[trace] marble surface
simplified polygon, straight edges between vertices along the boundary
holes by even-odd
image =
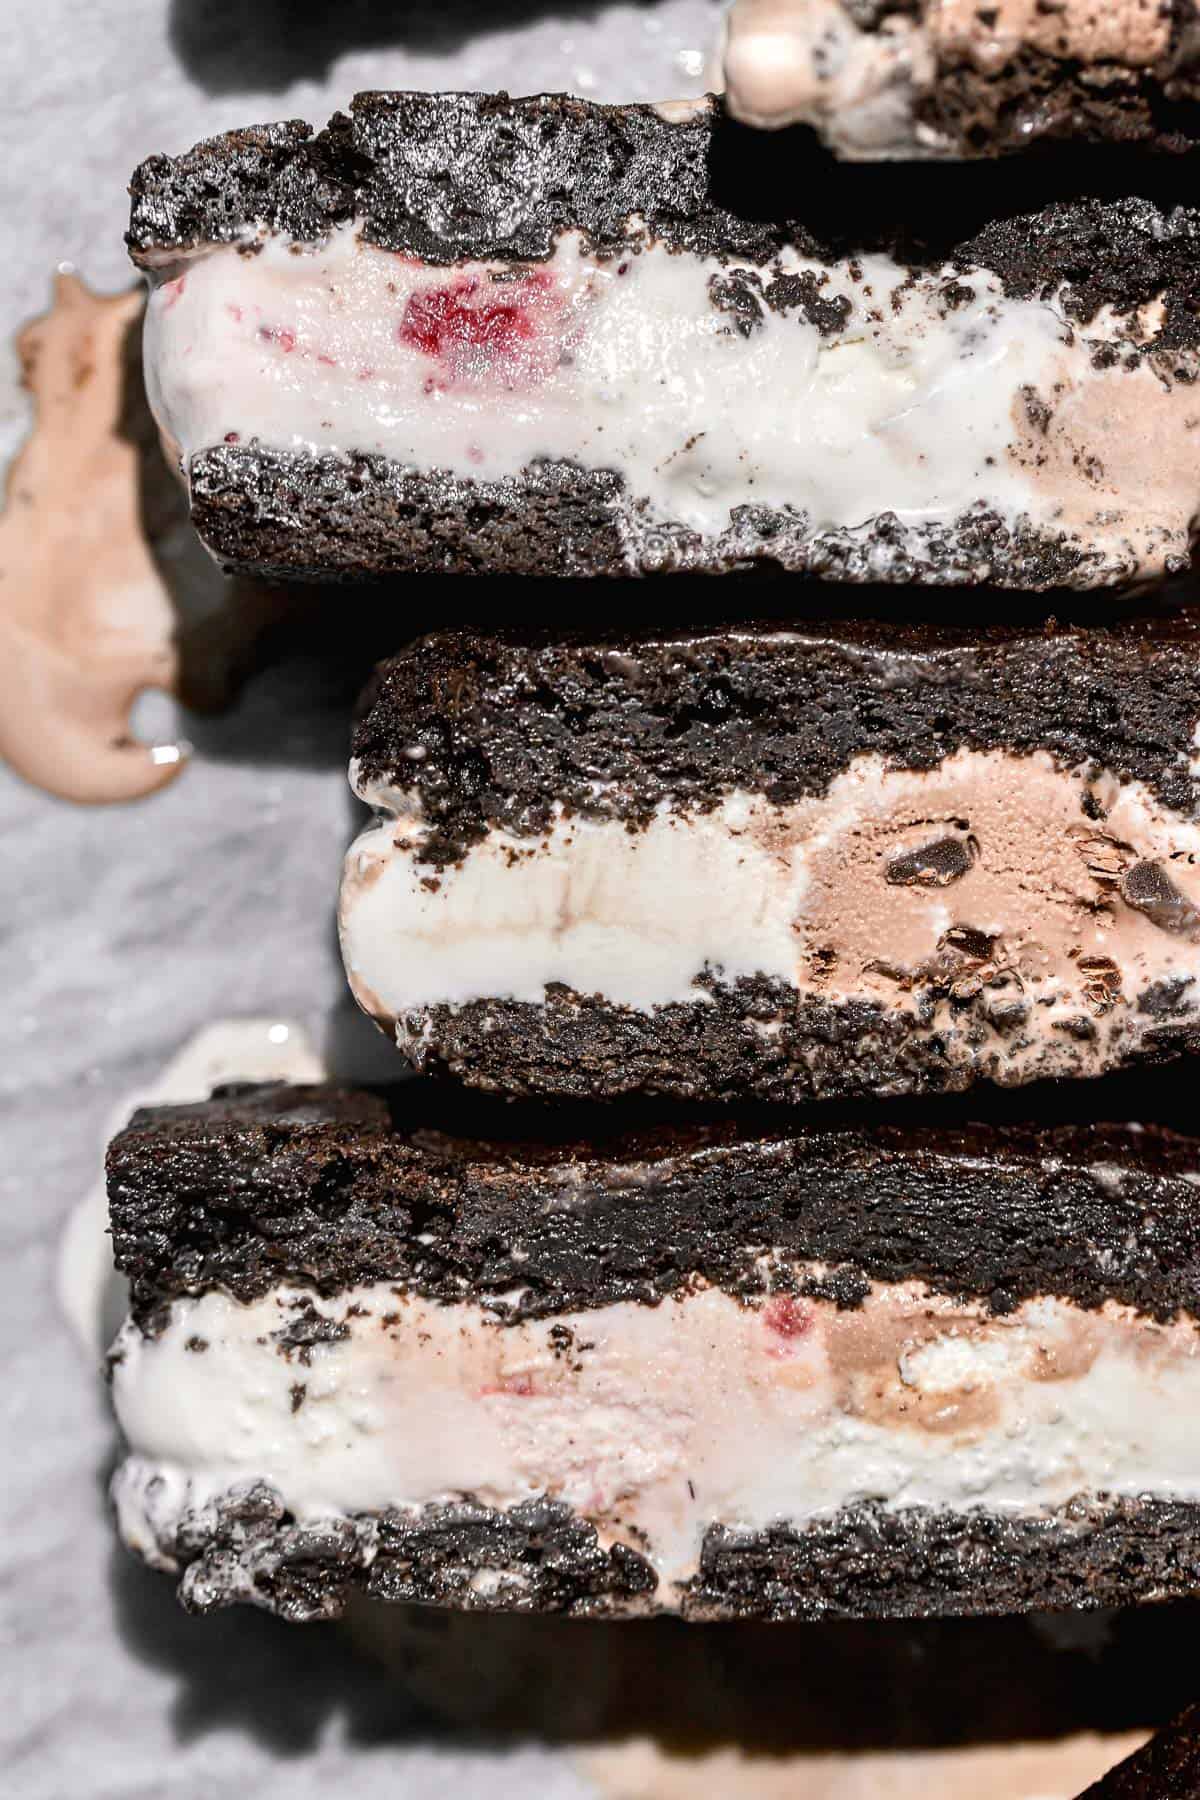
[[[295,1800],[378,1774],[406,1797],[477,1791],[482,1768],[553,1798],[587,1791],[573,1767],[533,1743],[492,1752],[448,1732],[332,1628],[296,1632],[246,1612],[188,1622],[169,1587],[114,1548],[102,1493],[114,1445],[97,1369],[76,1345],[54,1302],[54,1254],[66,1215],[94,1179],[103,1133],[121,1099],[152,1081],[185,1037],[220,1014],[293,1014],[350,1071],[377,1053],[374,1036],[346,1004],[331,922],[338,863],[353,817],[343,772],[349,709],[359,671],[317,641],[252,682],[230,715],[187,723],[196,758],[172,789],[140,805],[89,812],[51,801],[0,770],[6,1033],[0,1073],[5,1149],[0,1210],[5,1440],[0,1547],[5,1703],[0,1710],[0,1767],[25,1800],[244,1793]],[[0,264],[0,455],[20,441],[26,418],[9,344],[19,322],[46,306],[52,270],[66,260],[102,290],[126,285],[124,184],[137,159],[234,125],[281,116],[325,116],[360,86],[571,88],[612,99],[692,91],[715,16],[714,0],[662,0],[656,5],[543,4],[533,0],[131,0],[5,0],[1,41],[0,212],[15,236]],[[392,630],[398,640],[429,617],[437,596],[398,594]]]

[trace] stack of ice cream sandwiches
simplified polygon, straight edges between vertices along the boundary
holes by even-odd
[[[394,597],[398,652],[376,672],[353,729],[351,782],[375,814],[345,858],[339,922],[351,989],[422,1077],[383,1091],[251,1086],[137,1114],[109,1150],[112,1235],[133,1298],[111,1363],[127,1454],[114,1483],[121,1534],[200,1610],[244,1599],[298,1620],[336,1615],[353,1592],[464,1608],[785,1619],[1103,1607],[1200,1592],[1200,1154],[1186,1058],[1200,1048],[1200,612],[1163,581],[1187,570],[1200,502],[1200,208],[1191,203],[1200,93],[1193,8],[740,1],[727,35],[730,99],[614,108],[563,98],[369,93],[317,135],[296,122],[235,132],[136,172],[130,249],[150,276],[147,385],[206,544],[230,570],[365,584]],[[477,623],[410,642],[404,574],[509,575],[473,590]]]

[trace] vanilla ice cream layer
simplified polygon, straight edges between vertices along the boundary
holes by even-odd
[[[548,1495],[594,1524],[604,1541],[640,1542],[664,1585],[694,1576],[704,1532],[716,1522],[754,1532],[784,1521],[797,1527],[860,1503],[1026,1514],[1059,1507],[1078,1494],[1200,1500],[1200,1332],[1191,1320],[1159,1325],[1113,1303],[1089,1313],[1062,1299],[1036,1299],[1005,1316],[932,1294],[921,1283],[875,1285],[858,1310],[780,1292],[756,1306],[703,1286],[656,1305],[623,1302],[570,1316],[568,1356],[562,1318],[503,1325],[473,1300],[447,1305],[417,1299],[383,1283],[353,1289],[330,1301],[284,1286],[247,1305],[213,1292],[172,1303],[163,1329],[148,1336],[130,1322],[117,1340],[112,1391],[132,1458],[116,1486],[123,1537],[153,1560],[187,1514],[247,1483],[267,1482],[298,1521],[473,1500],[500,1509]],[[328,1340],[297,1349],[287,1327],[313,1310],[329,1323]]]
[[[642,828],[617,817],[564,815],[537,838],[493,830],[455,865],[440,868],[420,860],[428,830],[412,797],[360,784],[363,795],[384,809],[346,854],[340,909],[343,952],[352,988],[367,1012],[405,1032],[405,1014],[488,999],[540,1003],[550,983],[641,1012],[672,1004],[711,1005],[710,986],[763,976],[802,1000],[877,1003],[932,1035],[945,1031],[944,1008],[987,987],[994,1003],[1025,1008],[1024,1036],[1005,1046],[1006,1080],[1106,1063],[1112,1043],[1154,1023],[1138,1002],[1157,983],[1194,985],[1200,975],[1200,826],[1164,808],[1142,784],[1057,767],[1050,755],[960,750],[930,771],[892,769],[874,754],[857,757],[823,794],[779,807],[752,793],[730,792],[710,811],[675,811],[665,802]],[[1129,872],[1145,864],[1178,900],[1174,909],[1135,904],[1142,890]],[[986,1048],[960,1032],[948,1036],[947,1055],[986,1061]],[[1095,1030],[1087,1044],[1063,1024],[1083,1017]],[[928,993],[949,987],[952,995],[930,1016]]]
[[[787,509],[802,537],[862,528],[886,511],[911,530],[947,526],[984,507],[1014,529],[1062,536],[1095,554],[1094,581],[1152,576],[1187,549],[1198,493],[1194,391],[1173,373],[1181,361],[1109,356],[1094,366],[1097,345],[1139,340],[1154,323],[1103,317],[1082,333],[1053,302],[1011,297],[987,270],[940,267],[914,275],[881,254],[825,265],[786,250],[769,270],[667,249],[631,225],[628,253],[598,259],[578,233],[563,235],[548,262],[434,266],[367,244],[350,224],[311,247],[268,236],[256,250],[225,244],[196,254],[151,293],[145,337],[148,392],[162,430],[183,461],[222,443],[260,444],[277,451],[383,456],[409,470],[501,483],[545,459],[618,474],[625,484],[621,521],[631,568],[652,562],[655,527],[680,526],[711,542],[736,526],[737,508]]]
[[[953,152],[953,143],[920,117],[922,101],[935,89],[942,68],[967,66],[985,78],[999,75],[1024,53],[1090,68],[1097,93],[1118,76],[1159,68],[1165,81],[1171,72],[1173,8],[1153,0],[1055,0],[1001,0],[983,7],[974,0],[927,0],[912,9],[897,7],[867,29],[844,0],[736,0],[725,23],[719,61],[730,110],[744,122],[771,129],[802,122],[814,126],[840,155],[864,160]]]

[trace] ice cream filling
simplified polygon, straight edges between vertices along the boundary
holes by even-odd
[[[187,466],[195,453],[229,442],[304,453],[379,454],[406,468],[486,482],[509,481],[540,461],[567,462],[622,478],[621,528],[644,567],[656,528],[668,523],[712,540],[736,526],[741,509],[784,509],[809,536],[863,529],[884,512],[918,533],[986,509],[1014,528],[1068,537],[1129,579],[1185,552],[1197,500],[1195,441],[1200,422],[1188,384],[1134,348],[1153,338],[1153,308],[1130,320],[1104,314],[1083,332],[1069,323],[1056,301],[1011,297],[988,270],[942,267],[914,274],[880,254],[824,265],[786,249],[769,269],[667,250],[631,221],[628,252],[598,258],[578,233],[565,234],[546,263],[470,263],[438,268],[370,245],[348,224],[312,247],[269,236],[254,248],[221,245],[194,256],[151,294],[146,331],[147,384],[160,426]],[[1096,357],[1098,344],[1124,346],[1131,355]]]
[[[382,811],[346,855],[340,908],[343,951],[350,980],[363,1007],[386,1022],[434,1006],[460,1007],[485,998],[538,1003],[552,983],[639,1011],[673,1004],[710,1005],[713,987],[761,976],[802,999],[839,1004],[864,1000],[912,1015],[915,1028],[940,1033],[948,1010],[972,999],[1005,1039],[1008,1079],[1055,1072],[1065,1054],[1102,1066],[1113,1041],[1153,1023],[1145,996],[1169,989],[1186,1008],[1200,978],[1200,826],[1165,809],[1143,785],[1082,769],[1062,770],[1045,751],[1027,756],[960,750],[929,771],[891,769],[877,755],[858,756],[823,794],[780,806],[744,791],[726,794],[710,811],[676,811],[666,801],[643,828],[604,814],[600,791],[594,816],[559,813],[546,833],[526,838],[496,829],[448,868],[421,860],[428,831],[414,796],[363,786]],[[979,1058],[988,1047],[950,1035],[947,1053]]]
[[[122,1534],[133,1547],[161,1561],[184,1519],[241,1485],[265,1480],[299,1521],[389,1508],[417,1509],[470,1497],[496,1509],[549,1495],[593,1523],[604,1540],[634,1543],[656,1568],[667,1604],[670,1584],[693,1576],[705,1531],[716,1522],[754,1532],[782,1522],[798,1526],[860,1503],[1031,1514],[1092,1494],[1200,1500],[1200,1456],[1193,1424],[1200,1401],[1200,1333],[1190,1319],[1159,1326],[1113,1303],[1088,1313],[1061,1299],[1037,1299],[1002,1317],[910,1284],[876,1285],[855,1311],[783,1290],[753,1305],[701,1285],[656,1306],[625,1302],[549,1321],[502,1324],[474,1299],[443,1306],[378,1283],[326,1299],[287,1286],[247,1305],[215,1292],[172,1303],[164,1328],[150,1336],[130,1322],[118,1338],[112,1390],[131,1456],[116,1484]]]

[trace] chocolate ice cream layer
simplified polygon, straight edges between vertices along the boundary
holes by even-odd
[[[113,1350],[113,1396],[129,1450],[113,1487],[123,1537],[151,1561],[181,1575],[184,1601],[197,1610],[246,1599],[296,1617],[328,1616],[354,1591],[468,1607],[766,1617],[926,1615],[1105,1605],[1193,1592],[1200,1534],[1200,1461],[1191,1424],[1200,1396],[1195,1139],[1161,1127],[843,1122],[810,1131],[751,1121],[606,1129],[589,1139],[527,1110],[461,1107],[455,1135],[438,1128],[437,1091],[413,1085],[391,1098],[303,1088],[232,1089],[199,1106],[141,1111],[110,1150],[110,1198],[118,1264],[132,1277],[134,1309]]]
[[[1198,820],[1200,665],[1195,614],[1183,610],[1087,631],[1053,625],[986,633],[888,625],[741,626],[671,634],[550,641],[453,633],[425,640],[382,667],[354,742],[353,784],[378,812],[347,853],[340,906],[343,952],[355,995],[419,1066],[444,1065],[471,1083],[504,1091],[606,1096],[645,1090],[709,1100],[942,1090],[1101,1071],[1196,1048],[1200,966],[1200,824]]]
[[[1069,170],[1056,189],[967,188],[953,171],[914,206],[907,179],[862,177],[853,191],[809,142],[784,158],[712,102],[613,108],[552,97],[371,94],[315,137],[296,123],[232,133],[175,159],[153,158],[134,175],[131,252],[155,279],[145,330],[148,392],[186,479],[199,532],[226,566],[323,579],[438,571],[589,575],[766,568],[842,580],[1089,589],[1153,581],[1185,566],[1200,502],[1196,214],[1186,187],[1141,199],[1093,168]]]

